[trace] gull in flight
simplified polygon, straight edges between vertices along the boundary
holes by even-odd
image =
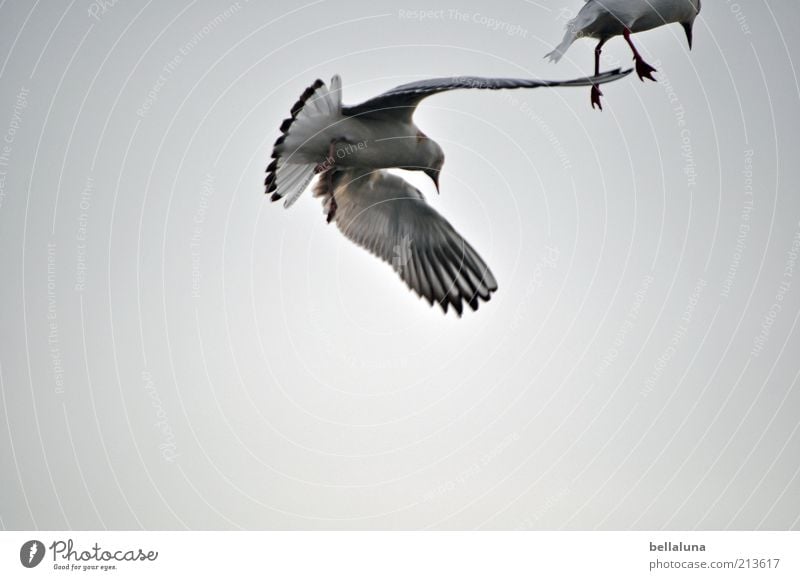
[[[438,178],[444,162],[444,154],[440,146],[417,127],[412,118],[417,105],[428,96],[456,89],[508,89],[565,86],[593,86],[622,78],[631,72],[618,69],[592,77],[563,81],[470,77],[437,78],[401,85],[355,106],[342,106],[340,77],[334,75],[329,86],[319,80],[306,89],[280,127],[281,135],[275,143],[265,182],[266,191],[274,202],[283,198],[286,208],[294,203],[316,175],[320,176],[314,192],[323,202],[328,222],[334,221],[345,236],[390,263],[407,285],[430,303],[437,302],[446,313],[450,305],[461,316],[464,302],[476,311],[481,300],[488,301],[497,287],[497,282],[485,262],[442,216],[426,203],[422,193],[403,179],[385,170],[390,168],[423,171],[439,189]]]
[[[642,82],[645,78],[655,80],[652,74],[657,69],[645,62],[631,40],[629,35],[673,23],[680,23],[684,29],[690,50],[692,46],[692,34],[693,24],[701,8],[701,0],[585,0],[585,4],[576,16],[567,24],[565,34],[560,44],[552,51],[544,56],[554,62],[558,62],[575,40],[585,36],[599,40],[595,50],[595,74],[599,74],[599,62],[603,46],[612,37],[622,35],[632,50],[637,73]],[[593,85],[591,91],[591,104],[602,110],[601,98],[602,94],[598,85]]]

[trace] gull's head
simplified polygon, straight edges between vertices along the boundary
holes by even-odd
[[[693,8],[689,17],[681,22],[681,24],[684,30],[690,50],[691,50],[693,41],[693,28],[694,22],[701,9],[701,0],[691,0]]]

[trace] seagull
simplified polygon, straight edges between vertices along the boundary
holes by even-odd
[[[656,69],[644,61],[630,38],[631,34],[648,30],[671,23],[680,23],[684,29],[690,50],[692,46],[693,24],[701,8],[701,0],[585,0],[585,4],[576,17],[569,21],[566,27],[566,32],[560,44],[552,51],[544,56],[554,62],[558,62],[574,41],[578,38],[586,36],[597,39],[598,43],[595,48],[595,75],[599,74],[599,64],[602,47],[612,37],[622,35],[632,50],[637,74],[643,82],[645,78],[655,81],[652,74]],[[602,94],[598,85],[593,85],[591,91],[591,104],[602,110],[600,98]]]
[[[399,86],[355,106],[343,106],[341,99],[341,78],[337,75],[333,77],[329,87],[319,78],[304,91],[291,110],[291,116],[280,125],[281,135],[274,144],[271,162],[266,170],[265,189],[273,201],[284,199],[285,208],[291,206],[308,186],[316,174],[324,173],[333,166],[380,169],[393,168],[422,171],[430,177],[438,190],[438,177],[444,162],[444,152],[436,142],[425,135],[413,122],[413,115],[419,102],[432,95],[458,89],[482,89],[489,90],[568,86],[593,86],[622,78],[631,72],[617,69],[597,76],[563,81],[550,81],[531,79],[491,78],[469,76],[428,79]]]
[[[488,301],[498,287],[495,277],[481,257],[441,215],[426,202],[423,194],[404,179],[383,169],[333,167],[327,170],[330,174],[317,181],[313,190],[314,196],[322,198],[323,208],[345,236],[389,264],[409,288],[432,305],[437,302],[446,314],[450,305],[461,317],[465,302],[473,311],[477,310],[481,301]],[[333,215],[334,198],[338,207]]]
[[[425,172],[439,191],[438,177],[444,162],[444,151],[413,123],[413,112],[423,99],[434,94],[457,89],[486,89],[490,90],[563,86],[592,86],[622,78],[633,71],[617,69],[597,76],[563,81],[473,77],[436,78],[401,85],[355,106],[342,106],[340,76],[333,76],[329,86],[319,79],[304,91],[280,127],[281,135],[275,143],[265,182],[266,191],[274,202],[284,198],[284,207],[290,207],[318,174],[314,195],[321,198],[328,223],[334,222],[344,235],[390,264],[408,286],[431,304],[437,302],[446,314],[450,306],[461,316],[465,303],[476,311],[481,301],[488,301],[498,286],[495,278],[481,257],[436,210],[427,204],[422,193],[404,179],[387,171],[392,168]]]

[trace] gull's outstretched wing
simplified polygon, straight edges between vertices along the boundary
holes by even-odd
[[[429,79],[401,85],[357,105],[343,107],[342,112],[348,116],[387,116],[410,119],[416,107],[423,98],[439,93],[459,89],[478,89],[491,90],[570,86],[575,87],[597,85],[620,79],[629,74],[632,69],[624,70],[616,69],[596,76],[560,81],[554,81],[531,79],[491,78],[467,76]]]
[[[345,236],[391,265],[407,285],[431,304],[437,301],[446,313],[451,305],[461,316],[464,302],[476,311],[481,300],[488,301],[497,287],[496,280],[486,264],[477,253],[440,214],[427,204],[420,192],[403,179],[382,170],[372,171],[358,169],[342,170],[334,169],[332,175],[323,174],[315,186],[315,196],[323,198],[323,203],[329,216],[333,206],[331,196],[336,200],[332,218]],[[329,181],[333,186],[333,193],[329,188]]]

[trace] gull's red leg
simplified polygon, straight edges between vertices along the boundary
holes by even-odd
[[[335,150],[335,145],[338,140],[334,139],[329,143],[328,152],[323,162],[318,163],[315,169],[315,174],[325,173],[329,169],[330,169],[334,166],[335,162],[334,154]]]
[[[598,85],[592,85],[591,92],[591,102],[593,110],[597,106],[602,112],[602,104],[600,98],[603,94]],[[594,72],[595,76],[600,75],[600,59],[602,48],[606,41],[605,39],[599,41],[595,49],[595,65]]]
[[[629,45],[634,55],[637,74],[642,81],[646,78],[654,81],[656,80],[651,74],[656,71],[656,69],[644,61],[632,42],[630,35],[630,30],[626,28],[622,34]]]
[[[336,203],[335,198],[331,192],[331,197],[328,214],[327,213],[326,223],[330,223],[334,219],[336,211],[338,207]]]
[[[335,164],[335,157],[334,157],[336,141],[334,140],[330,142],[326,162],[328,165],[327,177],[328,181],[328,187],[331,192],[331,195],[333,195],[333,191],[332,170]]]
[[[337,140],[332,140],[329,145],[328,155],[326,161],[329,166],[326,171],[326,175],[328,190],[331,196],[329,211],[327,217],[327,223],[330,223],[333,219],[336,211],[338,207],[336,202],[334,193],[333,176],[335,161],[334,153]]]

